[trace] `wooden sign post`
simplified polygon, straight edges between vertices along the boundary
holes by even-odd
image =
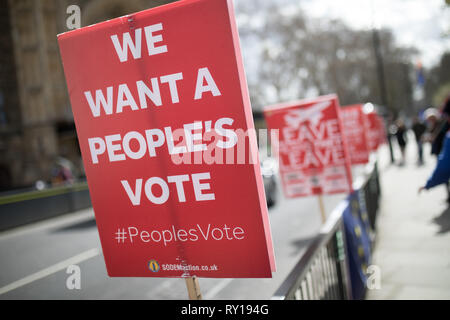
[[[322,224],[325,224],[326,220],[327,220],[325,208],[323,199],[323,195],[321,194],[319,194],[318,197],[319,206],[321,215],[321,220]]]
[[[192,277],[185,278],[188,294],[190,300],[202,300],[202,295],[200,289],[198,278],[196,276],[192,276]]]

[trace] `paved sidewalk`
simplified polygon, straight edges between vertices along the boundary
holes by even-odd
[[[381,168],[381,177],[382,195],[377,223],[377,237],[372,264],[380,267],[381,275],[381,289],[367,290],[367,299],[450,299],[450,210],[445,202],[446,196],[445,186],[439,186],[418,196],[417,189],[424,184],[435,165],[435,158],[429,155],[429,146],[424,150],[426,164],[420,167],[416,166],[416,147],[414,138],[410,138],[407,150],[407,164],[402,167],[392,165]],[[386,153],[382,152],[379,157],[388,157]]]

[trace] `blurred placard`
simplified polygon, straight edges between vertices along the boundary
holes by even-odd
[[[371,152],[377,150],[379,146],[384,140],[383,136],[384,130],[384,126],[382,121],[374,109],[368,112],[364,112],[364,125],[366,132],[367,141],[368,147]]]
[[[281,180],[286,198],[323,194],[346,193],[351,191],[351,180],[350,161],[342,132],[342,124],[339,115],[339,103],[336,95],[326,95],[314,99],[298,101],[266,107],[264,113],[269,129],[279,129],[279,156]]]
[[[362,109],[363,104],[356,104],[343,107],[340,112],[342,119],[345,137],[347,142],[348,149],[351,162],[352,165],[361,164],[366,164],[369,160],[369,151],[367,143],[367,140],[364,123],[364,117]]]

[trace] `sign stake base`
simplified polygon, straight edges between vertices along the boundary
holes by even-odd
[[[200,289],[198,278],[196,276],[192,276],[192,277],[185,278],[186,286],[187,286],[188,294],[190,300],[202,300],[202,295]]]

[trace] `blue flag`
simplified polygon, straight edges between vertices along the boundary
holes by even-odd
[[[362,211],[357,190],[348,197],[348,205],[343,214],[345,230],[350,276],[353,299],[363,299],[365,294],[367,277],[366,272],[371,260],[371,243],[370,239],[368,221],[363,221],[362,216],[367,213]]]

